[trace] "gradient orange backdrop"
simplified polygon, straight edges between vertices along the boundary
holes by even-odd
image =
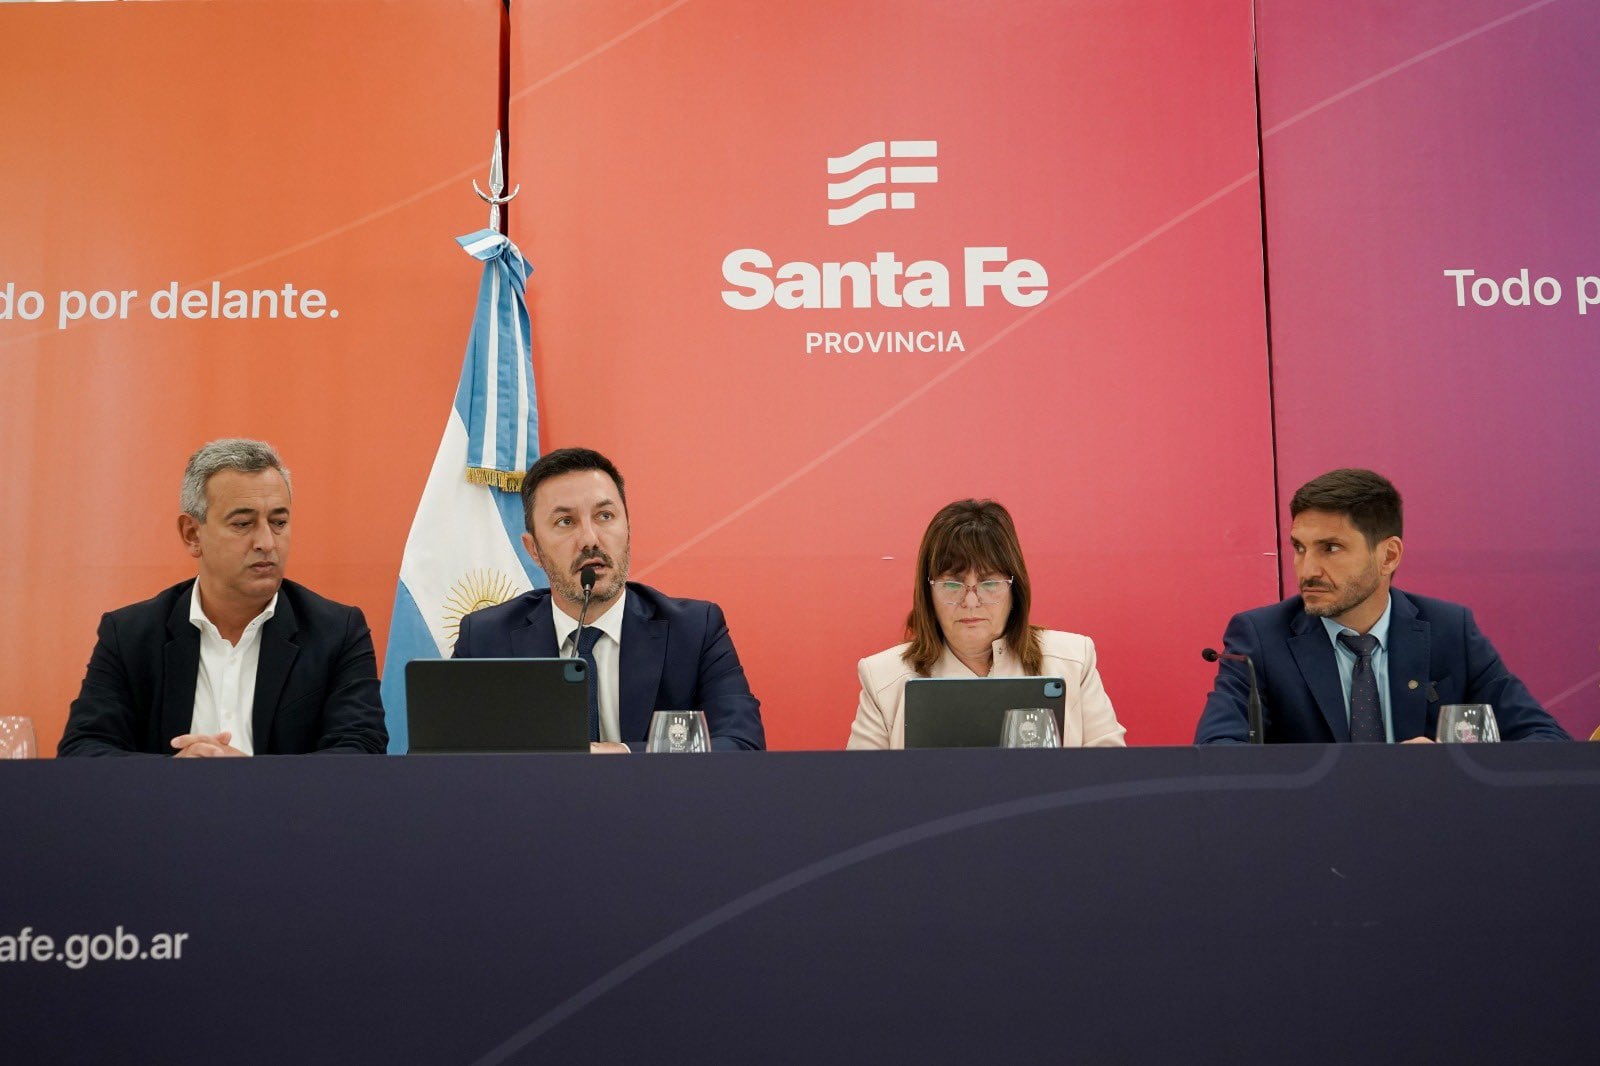
[[[0,477],[7,503],[0,511],[1,707],[35,717],[42,751],[53,752],[88,658],[100,612],[146,597],[194,572],[176,536],[177,486],[186,457],[207,438],[259,435],[279,445],[296,481],[292,577],[364,610],[383,649],[401,549],[458,377],[479,271],[452,239],[485,223],[468,178],[484,176],[498,112],[499,0],[274,0],[270,2],[44,5],[0,4],[0,285],[43,291],[137,288],[144,298],[164,284],[321,288],[341,316],[320,321],[82,321],[58,332],[53,313],[36,323],[0,322]]]
[[[1093,635],[1107,687],[1134,742],[1188,743],[1213,671],[1198,658],[1233,611],[1277,598],[1277,577],[1249,5],[1235,2],[750,4],[721,0],[593,4],[569,0],[522,9],[511,25],[512,177],[524,184],[510,232],[537,270],[530,285],[544,449],[584,442],[612,455],[630,481],[635,577],[671,593],[722,602],[776,747],[842,747],[857,702],[856,659],[901,640],[917,540],[933,510],[959,496],[996,496],[1015,513],[1036,586],[1035,622]],[[737,248],[762,248],[777,262],[868,260],[881,251],[951,264],[958,304],[962,248],[1002,245],[1048,269],[1050,298],[1037,308],[734,310],[723,302],[722,258]],[[826,159],[880,139],[936,139],[939,182],[916,189],[917,207],[829,227]],[[959,330],[966,353],[830,356],[804,353],[806,331]]]
[[[1249,9],[1232,2],[764,5],[670,1],[523,5],[514,13],[510,81],[512,234],[537,269],[530,289],[544,449],[583,441],[613,454],[630,478],[637,579],[725,604],[776,747],[840,747],[855,706],[855,659],[899,640],[917,538],[933,509],[961,495],[997,496],[1016,514],[1037,587],[1035,621],[1095,636],[1108,686],[1134,742],[1186,742],[1211,672],[1196,656],[1231,612],[1277,594]],[[481,174],[497,111],[498,1],[241,3],[3,7],[1,283],[45,292],[209,284],[324,289],[338,320],[254,322],[0,322],[0,469],[10,494],[0,589],[12,611],[0,655],[6,709],[34,715],[52,750],[103,611],[149,595],[193,571],[174,534],[178,471],[195,445],[217,435],[262,435],[282,447],[298,484],[292,576],[366,610],[382,650],[400,553],[460,365],[477,273],[450,238],[483,224],[466,179]],[[950,265],[957,307],[736,312],[722,301],[724,255],[759,247],[778,260],[935,259]],[[917,189],[918,207],[828,227],[825,160],[877,139],[936,139],[939,182]],[[1049,270],[1049,297],[1038,307],[960,307],[962,249],[993,244]],[[959,331],[966,352],[807,356],[806,331]]]

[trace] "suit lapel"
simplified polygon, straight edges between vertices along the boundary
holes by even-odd
[[[164,648],[162,700],[159,708],[158,739],[164,754],[172,753],[168,743],[173,737],[191,732],[198,675],[200,635],[189,617],[193,585],[192,581],[187,590],[179,595],[167,622],[168,640]]]
[[[510,652],[512,657],[541,658],[553,658],[559,654],[552,612],[554,608],[550,597],[546,596],[530,609],[523,626],[510,632]]]
[[[1415,604],[1397,590],[1391,590],[1392,606],[1387,647],[1390,710],[1394,739],[1398,742],[1426,734],[1427,698],[1430,683],[1429,668],[1431,655],[1429,623],[1418,618]]]
[[[262,627],[252,717],[252,734],[254,751],[258,754],[271,754],[271,732],[275,715],[290,672],[298,654],[299,646],[294,640],[298,630],[296,617],[288,599],[281,588],[272,618]]]
[[[1350,738],[1348,716],[1334,652],[1325,628],[1319,620],[1302,612],[1296,618],[1292,626],[1295,633],[1288,642],[1303,678],[1314,696],[1317,706],[1336,741],[1348,742]]]
[[[659,709],[699,709],[695,708],[657,708],[656,702],[665,660],[669,623],[664,619],[655,618],[641,597],[630,590],[624,614],[619,667],[619,732],[623,740],[647,737],[652,714]]]

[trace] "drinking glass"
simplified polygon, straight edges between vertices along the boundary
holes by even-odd
[[[25,759],[37,757],[34,729],[30,718],[18,716],[0,717],[0,759]]]
[[[646,751],[650,753],[691,753],[712,751],[706,715],[700,711],[657,711],[653,716],[647,742]]]
[[[1059,748],[1061,744],[1054,712],[1047,708],[1019,708],[1006,711],[1001,743],[1002,748]]]
[[[1445,705],[1440,708],[1437,726],[1436,740],[1441,743],[1475,743],[1498,742],[1500,738],[1492,706],[1487,704],[1462,704],[1458,705]]]

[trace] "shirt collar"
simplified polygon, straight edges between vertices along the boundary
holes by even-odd
[[[586,628],[595,628],[609,636],[620,645],[622,631],[623,615],[627,594],[626,586],[610,607],[598,617],[586,623]],[[564,647],[569,637],[577,628],[577,621],[558,608],[555,602],[555,593],[551,592],[550,607],[553,615],[558,652]]]
[[[220,635],[219,630],[205,614],[201,606],[200,583],[198,578],[192,587],[189,619],[192,624],[203,633],[208,632]],[[274,616],[276,603],[280,593],[276,592],[265,608],[245,627],[246,634],[263,625]]]
[[[1376,638],[1378,649],[1387,650],[1387,633],[1389,626],[1392,608],[1392,594],[1386,598],[1385,608],[1377,621],[1367,633]],[[1339,634],[1348,632],[1354,635],[1355,631],[1327,617],[1320,618],[1330,639],[1337,647]]]

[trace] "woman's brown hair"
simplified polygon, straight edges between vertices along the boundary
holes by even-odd
[[[909,645],[902,658],[921,676],[926,676],[946,648],[929,580],[970,570],[1011,576],[1011,609],[1003,634],[1008,647],[1020,657],[1026,675],[1038,676],[1042,667],[1042,650],[1036,627],[1030,626],[1031,586],[1012,519],[1004,507],[993,500],[965,499],[947,505],[932,518],[924,534],[918,551],[912,607],[907,622]]]

